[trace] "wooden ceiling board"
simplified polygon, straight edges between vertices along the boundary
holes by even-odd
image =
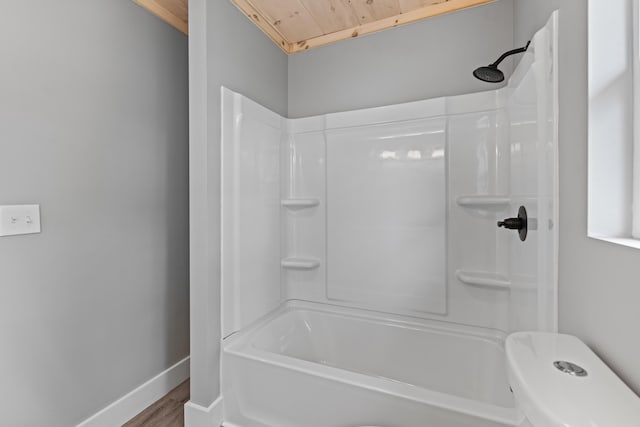
[[[362,25],[393,16],[399,15],[401,12],[399,2],[398,0],[346,0],[356,15],[360,24]]]
[[[432,5],[449,1],[450,0],[399,0],[400,8],[402,13],[406,13],[411,11]]]
[[[249,0],[249,3],[253,5],[255,9],[259,11],[263,18],[267,21],[287,40],[291,43],[317,37],[324,34],[322,29],[308,10],[299,0]]]
[[[132,0],[137,4],[146,9],[188,36],[188,0]]]
[[[496,0],[230,0],[239,8],[275,42],[288,54],[299,52],[331,43],[372,33],[436,16],[490,3]]]
[[[323,34],[328,34],[334,32],[343,30],[357,26],[359,22],[355,13],[349,4],[347,0],[326,0],[322,1],[314,0],[300,0],[303,5],[312,15],[322,30]]]

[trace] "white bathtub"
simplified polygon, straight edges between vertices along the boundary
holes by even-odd
[[[389,315],[303,302],[289,302],[278,310],[248,329],[225,339],[223,355],[223,391],[227,421],[232,425],[247,427],[335,427],[374,426],[402,427],[483,427],[516,426],[522,421],[515,409],[507,381],[502,334],[470,327],[410,319]]]

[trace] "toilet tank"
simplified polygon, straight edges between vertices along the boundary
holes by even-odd
[[[579,339],[570,335],[536,332],[520,332],[508,336],[506,343],[506,349],[509,381],[515,396],[517,404],[532,427],[640,427],[640,398],[635,394]]]

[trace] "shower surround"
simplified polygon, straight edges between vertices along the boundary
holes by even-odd
[[[557,235],[557,19],[555,15],[537,35],[505,88],[487,92],[293,120],[283,118],[237,93],[223,88],[222,235],[222,388],[226,425],[248,427],[349,427],[369,425],[409,427],[519,426],[523,418],[515,409],[506,376],[504,341],[508,333],[524,330],[556,331]],[[529,235],[523,243],[516,232],[496,228],[496,221],[516,214],[521,205],[529,211]]]

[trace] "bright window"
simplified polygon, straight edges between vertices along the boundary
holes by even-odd
[[[589,236],[640,248],[640,232],[640,119],[636,113],[640,111],[640,74],[639,9],[636,0],[589,0],[589,70],[589,187],[588,230]]]

